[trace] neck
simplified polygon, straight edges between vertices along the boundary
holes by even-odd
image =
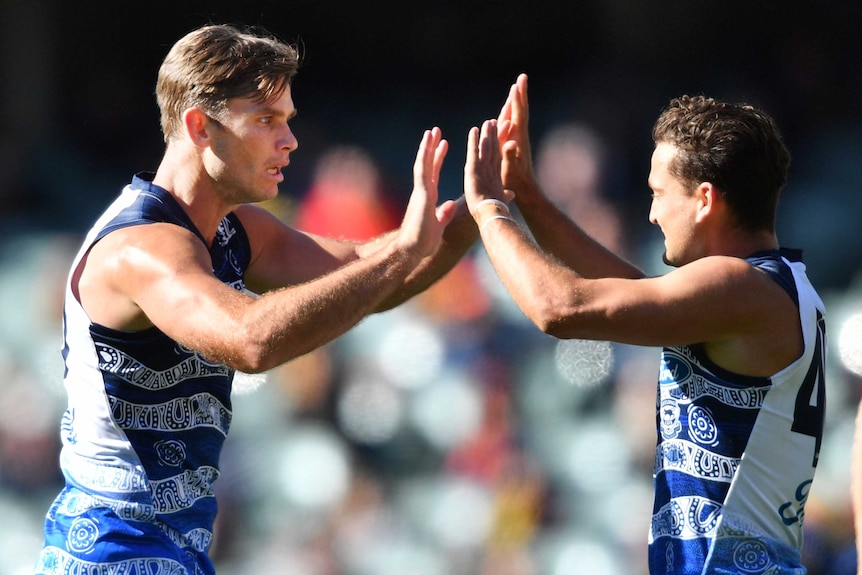
[[[730,235],[722,244],[720,251],[720,255],[726,255],[744,258],[749,256],[754,253],[758,252],[779,249],[779,244],[777,238],[774,232],[766,231],[762,231],[749,234],[740,234]]]
[[[210,245],[220,222],[235,207],[225,205],[216,194],[211,180],[205,170],[200,157],[192,153],[183,152],[182,147],[170,143],[156,173],[153,183],[167,190],[177,201]]]

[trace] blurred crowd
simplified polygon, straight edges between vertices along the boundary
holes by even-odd
[[[535,330],[501,287],[480,246],[476,247],[449,275],[402,307],[369,318],[333,343],[260,376],[236,375],[233,425],[223,453],[217,490],[220,502],[213,553],[219,574],[280,573],[306,575],[645,575],[646,541],[652,506],[657,349],[586,341],[558,341]],[[57,463],[60,417],[65,406],[60,352],[63,281],[79,238],[72,234],[20,233],[7,238],[0,251],[0,518],[0,575],[28,574],[41,545],[41,520],[62,482]],[[862,277],[838,289],[821,289],[829,314],[828,414],[819,471],[806,506],[805,560],[810,575],[851,575],[856,567],[849,488],[850,452],[856,408],[862,392]],[[599,136],[582,124],[563,124],[548,131],[535,148],[537,174],[548,194],[595,237],[651,273],[661,273],[661,235],[645,226],[646,217],[607,192],[609,154]],[[308,189],[300,194],[285,193],[266,207],[294,226],[316,233],[362,240],[398,226],[402,205],[368,150],[341,145],[320,155]],[[848,265],[845,260],[816,262],[819,267]]]

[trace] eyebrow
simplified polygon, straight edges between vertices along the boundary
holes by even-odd
[[[281,111],[269,106],[266,106],[254,112],[258,115],[285,116],[285,114]],[[292,119],[298,115],[298,111],[295,107],[292,112],[286,115],[288,120]]]

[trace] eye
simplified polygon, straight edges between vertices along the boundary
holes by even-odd
[[[271,116],[264,116],[259,119],[259,120],[262,124],[267,125],[272,123],[273,119]]]

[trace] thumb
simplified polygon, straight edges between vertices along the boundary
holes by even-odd
[[[517,142],[510,140],[506,141],[502,147],[502,152],[503,156],[506,161],[513,162],[517,160],[519,153],[519,147]]]
[[[436,208],[436,216],[438,221],[445,226],[453,219],[457,211],[457,205],[455,201],[451,200],[447,200]]]

